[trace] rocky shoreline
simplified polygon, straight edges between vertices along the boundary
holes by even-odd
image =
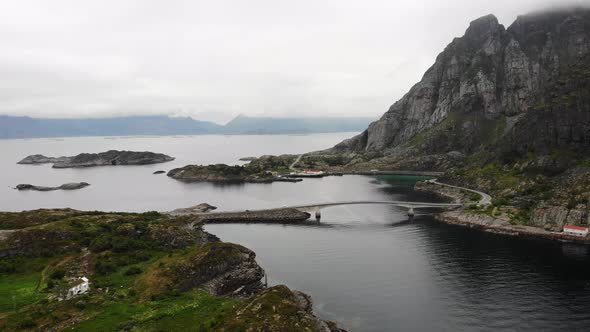
[[[562,232],[556,232],[550,231],[537,227],[511,224],[506,220],[494,217],[477,210],[470,210],[465,208],[461,208],[451,211],[446,211],[434,214],[434,219],[447,224],[462,226],[493,233],[526,238],[541,239],[555,241],[590,245],[590,238],[566,234]],[[418,182],[415,187],[416,190],[427,191],[444,197],[453,199],[456,202],[463,202],[467,199],[466,194],[448,187]]]
[[[458,225],[467,227],[492,233],[513,236],[517,236],[523,238],[539,239],[579,244],[590,245],[590,238],[555,232],[546,231],[537,227],[517,225],[512,225],[502,220],[486,215],[472,214],[464,210],[455,210],[435,214],[434,218],[438,221],[453,225]]]

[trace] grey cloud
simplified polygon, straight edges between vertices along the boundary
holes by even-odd
[[[50,117],[104,116],[136,114],[180,114],[222,122],[238,114],[291,115],[358,115],[377,116],[412,86],[433,62],[435,57],[453,37],[462,35],[471,20],[492,12],[507,26],[520,14],[557,5],[582,5],[588,1],[539,0],[383,1],[278,1],[264,0],[242,1],[130,1],[24,0],[2,2],[0,9],[0,113]]]

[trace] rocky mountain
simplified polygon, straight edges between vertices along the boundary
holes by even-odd
[[[590,146],[589,78],[590,62],[590,8],[575,8],[536,13],[520,16],[506,30],[492,14],[482,17],[472,22],[462,37],[454,39],[439,55],[420,81],[415,85],[378,120],[370,124],[364,132],[337,145],[327,152],[365,154],[389,158],[389,165],[402,161],[423,160],[428,157],[437,157],[439,162],[432,162],[423,167],[448,168],[456,163],[439,161],[459,158],[449,158],[449,153],[454,157],[468,156],[480,152],[493,153],[493,157],[509,155],[532,153],[547,154],[555,148],[564,148],[587,151]]]
[[[590,225],[590,94],[590,7],[554,10],[519,16],[506,30],[492,14],[482,17],[472,22],[462,37],[454,39],[437,57],[435,62],[418,82],[377,121],[370,124],[366,131],[327,150],[306,155],[318,165],[332,166],[328,161],[340,161],[339,167],[354,169],[382,169],[444,171],[441,181],[487,192],[494,197],[490,206],[473,210],[472,214],[489,217],[513,224],[532,226],[560,232],[565,224]]]

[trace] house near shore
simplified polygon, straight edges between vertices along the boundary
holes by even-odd
[[[563,232],[569,234],[575,235],[582,236],[584,237],[588,235],[589,231],[589,227],[570,225],[565,225],[563,228]]]

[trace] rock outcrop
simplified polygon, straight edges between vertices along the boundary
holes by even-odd
[[[249,331],[268,331],[272,332],[293,331],[341,332],[346,332],[337,327],[335,323],[321,320],[313,313],[311,298],[307,295],[298,291],[294,291],[283,285],[278,285],[264,290],[237,308],[219,329],[230,331],[237,330],[247,322],[252,322],[249,327]]]
[[[55,187],[38,186],[29,184],[20,184],[15,187],[15,189],[20,190],[48,191],[61,190],[72,190],[81,189],[90,185],[89,183],[83,182],[78,182],[74,183],[68,183]]]
[[[261,281],[264,275],[264,270],[255,262],[255,253],[244,247],[235,244],[219,242],[211,242],[195,249],[185,254],[162,259],[159,263],[154,265],[150,271],[136,282],[136,287],[141,293],[141,297],[146,299],[175,290],[184,292],[200,286],[215,295],[248,296],[260,291],[264,287]]]
[[[151,152],[122,151],[112,150],[99,153],[82,153],[72,157],[60,157],[56,158],[39,155],[32,155],[25,158],[18,162],[18,164],[34,164],[53,163],[53,168],[75,168],[99,166],[135,165],[142,165],[160,163],[166,162],[174,160],[174,158],[164,154]]]
[[[185,208],[181,208],[175,209],[169,212],[167,212],[167,214],[175,216],[182,215],[188,215],[205,213],[214,210],[218,208],[207,203],[201,203],[199,204]]]
[[[254,252],[242,246],[219,242],[211,244],[205,253],[192,258],[188,265],[183,267],[192,272],[192,275],[184,273],[181,268],[178,272],[182,280],[178,284],[182,290],[192,288],[196,285],[201,285],[213,294],[218,295],[247,296],[255,293],[259,291],[263,288],[262,279],[264,276],[264,271],[257,263],[255,259],[256,256]],[[192,268],[198,266],[196,271]],[[222,262],[219,257],[223,258]]]

